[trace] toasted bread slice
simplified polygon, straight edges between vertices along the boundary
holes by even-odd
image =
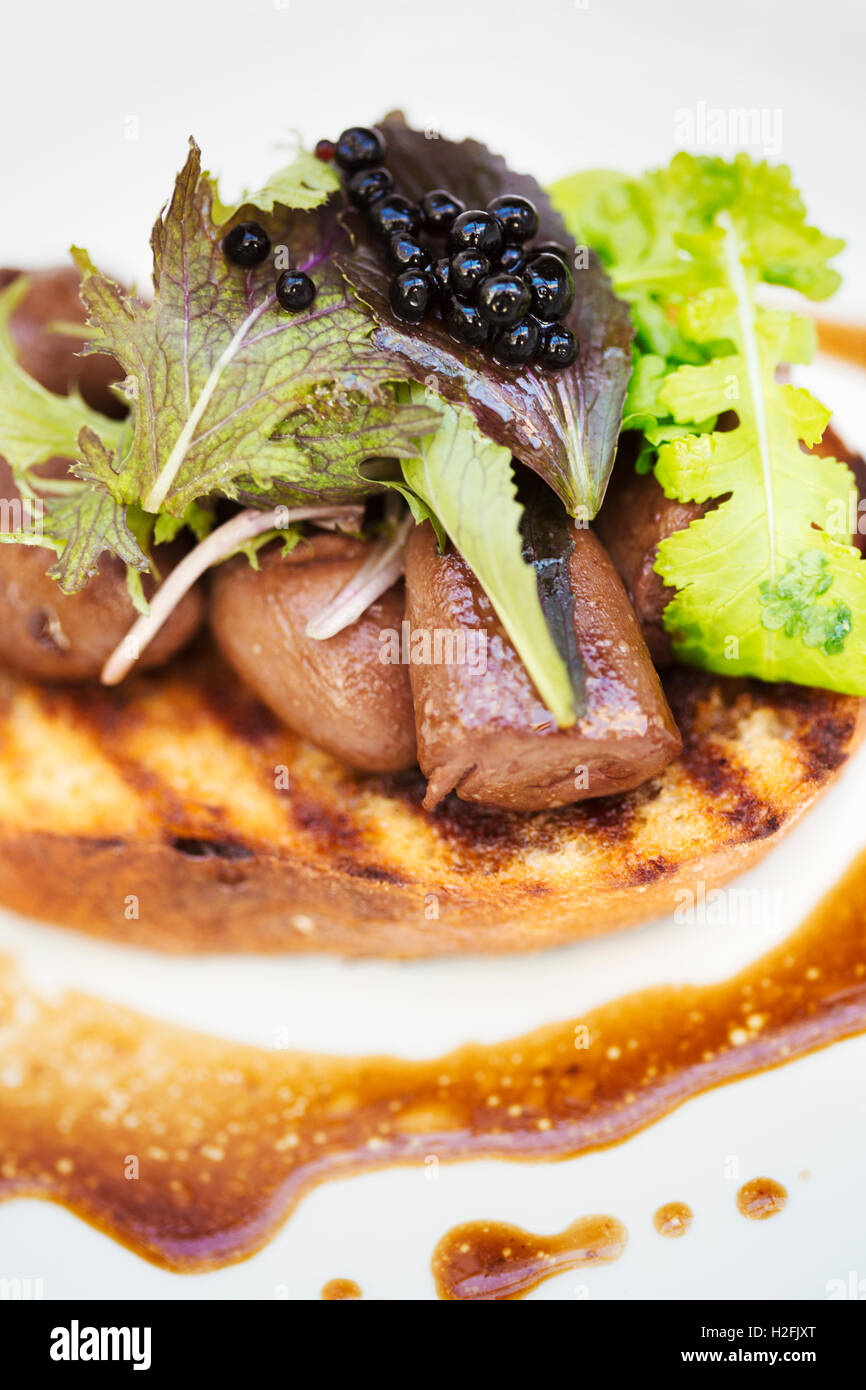
[[[331,951],[349,955],[423,956],[445,952],[531,950],[609,931],[671,910],[679,890],[700,880],[715,887],[756,862],[828,786],[864,733],[863,701],[817,690],[721,679],[685,669],[671,671],[666,689],[685,742],[682,757],[636,791],[554,811],[518,814],[494,811],[450,798],[432,814],[422,810],[423,779],[415,773],[384,778],[356,775],[282,728],[204,644],[163,671],[137,677],[119,690],[43,687],[0,674],[0,902],[22,913],[124,942],[176,951]]]

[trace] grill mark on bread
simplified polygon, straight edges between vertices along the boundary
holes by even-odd
[[[846,760],[848,747],[856,724],[855,700],[840,701],[819,715],[816,710],[815,691],[808,688],[785,684],[774,687],[779,697],[774,703],[779,710],[789,711],[796,716],[799,724],[797,742],[805,770],[812,780],[818,781],[837,770]]]
[[[647,858],[635,861],[634,866],[634,878],[636,883],[643,885],[652,883],[672,873],[677,867],[675,863],[668,860],[665,855],[661,854]]]
[[[310,794],[293,791],[289,802],[291,814],[297,826],[304,830],[321,846],[331,851],[364,848],[357,826],[352,821],[348,813],[328,805],[322,800],[315,800]]]
[[[675,889],[700,877],[717,884],[755,860],[770,837],[799,816],[855,747],[862,728],[863,702],[826,692],[721,678],[687,669],[671,670],[666,688],[685,740],[685,754],[651,782],[622,796],[591,800],[555,811],[501,813],[451,797],[432,815],[421,810],[425,782],[419,773],[358,776],[276,725],[201,645],[194,657],[116,690],[39,687],[0,672],[0,900],[20,911],[129,942],[175,950],[333,950],[348,954],[419,955],[458,950],[531,949],[602,931],[672,909]],[[142,920],[125,921],[121,907],[131,881],[141,883]],[[63,774],[55,800],[50,770],[55,737]],[[277,764],[288,764],[289,788],[275,786]],[[437,917],[424,911],[431,893],[439,904]]]
[[[179,853],[195,859],[216,858],[229,861],[245,860],[254,857],[254,851],[236,841],[230,840],[212,840],[175,836],[168,841],[171,847]]]

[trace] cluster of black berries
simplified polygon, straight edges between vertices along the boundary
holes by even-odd
[[[523,196],[506,194],[492,200],[485,209],[470,209],[444,189],[427,192],[416,206],[394,189],[394,179],[385,165],[387,150],[382,133],[372,128],[355,127],[345,130],[335,144],[323,140],[315,149],[320,158],[333,159],[343,172],[348,199],[366,212],[372,232],[384,243],[393,278],[390,285],[390,304],[397,318],[417,324],[432,310],[439,312],[451,336],[458,342],[475,346],[488,344],[498,361],[517,365],[533,359],[550,369],[573,363],[579,349],[573,334],[560,321],[572,305],[575,288],[567,250],[551,243],[526,247],[539,229],[536,207]],[[436,241],[445,241],[445,256],[435,247]]]
[[[254,222],[242,222],[237,224],[227,233],[222,243],[223,252],[227,259],[238,266],[249,269],[261,264],[270,254],[271,246],[270,240],[264,228]],[[316,288],[310,277],[300,270],[288,269],[280,273],[276,282],[275,291],[278,302],[289,312],[297,313],[309,307],[316,295]]]

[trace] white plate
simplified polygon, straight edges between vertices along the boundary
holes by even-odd
[[[151,0],[144,12],[80,0],[75,6],[17,7],[3,27],[7,62],[0,94],[1,263],[50,263],[73,239],[121,274],[147,277],[147,233],[193,131],[230,188],[253,183],[273,165],[272,141],[296,124],[308,141],[400,104],[418,124],[480,136],[544,179],[593,163],[636,168],[668,158],[688,113],[698,125],[712,109],[763,109],[765,132],[793,165],[815,221],[860,243],[844,256],[848,285],[839,305],[852,316],[866,315],[866,256],[862,187],[852,163],[863,149],[866,120],[856,20],[841,0],[814,7],[777,0],[731,0],[720,23],[686,0],[468,4],[441,0],[434,12],[401,4],[330,2],[326,10],[297,3]],[[180,1277],[151,1267],[59,1208],[30,1200],[0,1205],[0,1276],[41,1278],[48,1297],[311,1298],[334,1275],[356,1278],[368,1298],[433,1298],[428,1258],[438,1238],[456,1221],[486,1216],[549,1232],[585,1212],[610,1211],[629,1227],[630,1249],[612,1267],[552,1279],[533,1298],[825,1298],[830,1280],[866,1279],[866,1217],[861,1196],[866,1150],[866,1036],[698,1099],[617,1149],[554,1165],[479,1163],[442,1167],[435,1182],[419,1170],[387,1171],[327,1185],[306,1199],[276,1239],[252,1260],[219,1273]],[[0,914],[0,951],[17,955],[29,976],[49,990],[71,985],[207,1031],[268,1046],[282,1027],[298,1047],[425,1057],[469,1040],[505,1038],[651,983],[722,978],[790,932],[866,842],[863,807],[864,750],[825,799],[740,886],[770,890],[780,909],[758,927],[683,927],[670,922],[537,957],[405,964],[224,957],[185,961],[134,952]],[[861,377],[819,361],[808,377],[852,439],[866,446]],[[791,1199],[784,1216],[763,1225],[742,1221],[733,1207],[737,1183],[761,1173],[786,1183]],[[682,1242],[661,1241],[651,1226],[656,1205],[686,1199],[697,1213],[693,1230]]]

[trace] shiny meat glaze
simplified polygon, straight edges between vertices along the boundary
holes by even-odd
[[[404,610],[403,585],[395,585],[344,631],[324,641],[307,637],[305,627],[355,574],[369,549],[367,543],[343,536],[320,533],[304,540],[284,559],[278,542],[261,553],[258,573],[241,556],[215,570],[210,623],[223,654],[243,679],[290,728],[356,769],[373,772],[396,772],[412,766],[416,759],[414,719],[407,666],[380,661],[382,629],[399,632]]]
[[[571,730],[557,729],[479,583],[457,552],[440,555],[432,528],[427,522],[411,535],[406,552],[407,616],[413,630],[476,628],[487,634],[487,671],[467,665],[412,664],[419,762],[429,782],[425,805],[432,809],[452,789],[462,798],[509,810],[535,810],[563,805],[632,788],[661,770],[681,750],[678,732],[619,578],[600,543],[590,531],[575,529],[569,571],[574,600],[574,636],[585,668],[588,709]]]

